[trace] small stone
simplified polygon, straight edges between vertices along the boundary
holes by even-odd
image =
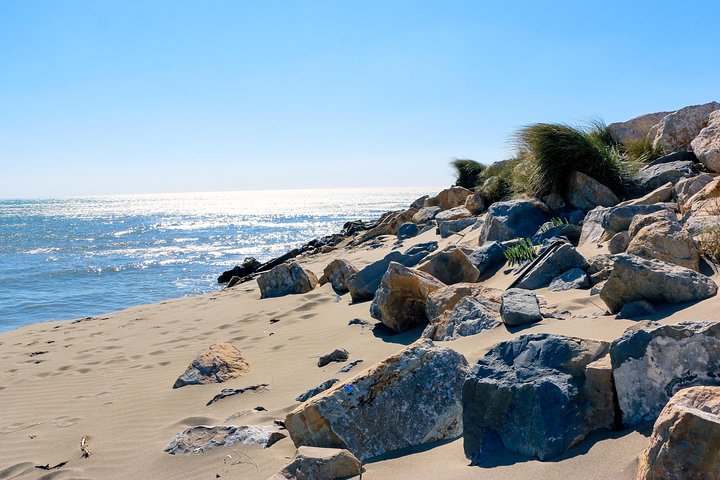
[[[549,286],[549,290],[554,291],[565,291],[573,289],[585,289],[590,287],[590,284],[587,273],[582,269],[578,268],[574,268],[565,272],[554,279],[552,281]]]
[[[349,357],[349,352],[345,349],[335,349],[335,350],[327,354],[320,357],[317,363],[317,367],[323,367],[328,364],[332,362],[342,362],[346,361]]]
[[[298,396],[295,400],[299,402],[304,402],[313,397],[327,390],[340,380],[336,378],[333,378],[328,380]]]

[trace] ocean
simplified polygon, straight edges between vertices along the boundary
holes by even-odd
[[[218,290],[217,276],[249,255],[263,261],[279,255],[314,238],[338,232],[346,221],[376,218],[386,211],[404,208],[419,196],[436,192],[439,188],[411,188],[404,187],[258,191],[104,196],[62,199],[0,200],[0,332],[37,322],[85,317],[113,311],[131,306]]]

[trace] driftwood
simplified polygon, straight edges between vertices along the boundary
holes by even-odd
[[[86,435],[83,435],[81,439],[80,444],[81,453],[83,458],[88,458],[91,454],[91,450],[90,452],[89,446]]]
[[[36,469],[47,470],[51,470],[58,469],[62,467],[68,463],[68,461],[64,461],[52,466],[48,465],[50,464],[40,465],[36,465],[35,467]]]

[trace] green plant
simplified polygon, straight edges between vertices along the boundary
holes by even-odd
[[[627,155],[629,159],[636,161],[642,164],[646,164],[664,155],[664,150],[662,146],[653,147],[653,142],[648,138],[642,139],[644,140],[633,142],[627,142],[624,146]]]
[[[548,231],[552,228],[556,227],[570,224],[567,218],[553,217],[546,223],[540,228],[540,233],[544,233]]]
[[[514,159],[497,162],[487,166],[480,177],[481,185],[477,188],[483,195],[489,204],[499,201],[507,200],[513,196],[514,192],[514,177],[515,169],[518,164],[518,160]]]
[[[537,257],[537,251],[531,240],[527,238],[518,240],[520,241],[515,245],[506,249],[504,255],[506,259],[510,264],[510,266],[514,266],[516,264],[520,264],[532,260]]]
[[[486,168],[486,166],[480,163],[470,159],[455,159],[449,163],[455,171],[456,178],[455,185],[470,189],[481,183],[481,177],[483,172]]]

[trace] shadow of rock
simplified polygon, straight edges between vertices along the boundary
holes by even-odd
[[[408,345],[419,339],[425,326],[423,325],[401,333],[397,333],[390,329],[380,322],[378,322],[373,326],[372,331],[373,335],[383,341],[389,343],[394,343]]]

